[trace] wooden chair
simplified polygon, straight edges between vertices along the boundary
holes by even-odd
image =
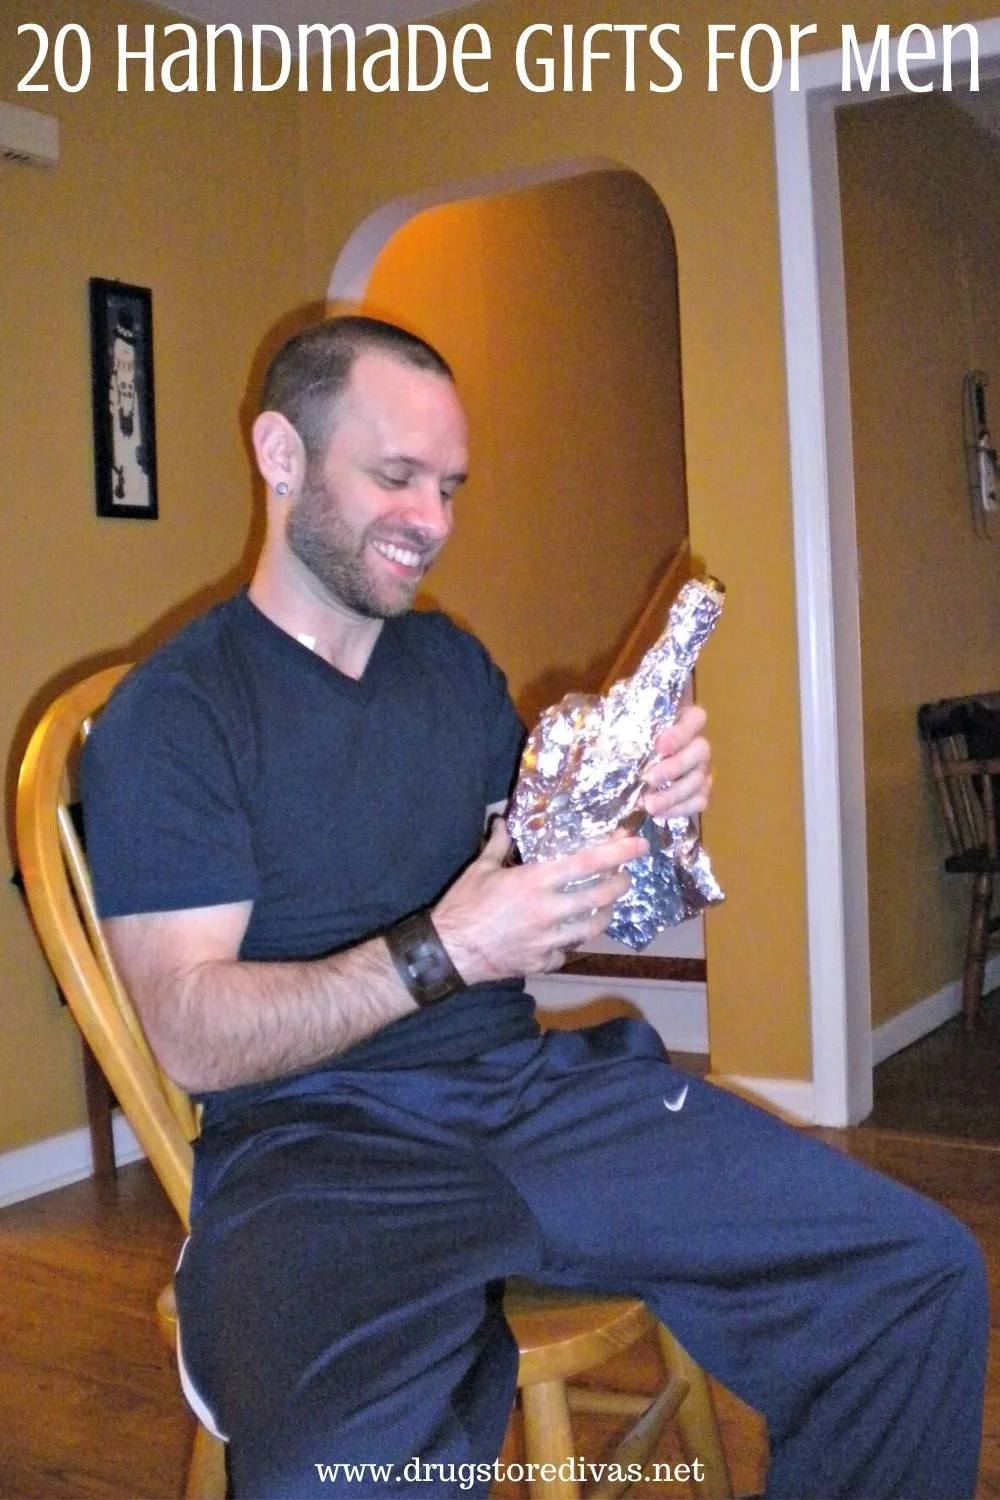
[[[963,972],[962,1001],[965,1028],[973,1030],[982,997],[987,951],[1000,948],[1000,916],[993,912],[994,885],[1000,870],[997,818],[1000,808],[1000,738],[1000,699],[985,696],[939,700],[919,707],[917,721],[951,849],[943,864],[947,873],[972,876],[972,894]]]
[[[164,1075],[152,1054],[102,936],[95,912],[88,871],[68,808],[73,757],[92,720],[128,666],[108,668],[76,684],[56,700],[36,727],[23,760],[17,794],[17,840],[26,891],[41,944],[80,1028],[182,1222],[187,1227],[196,1118],[190,1099]],[[520,1349],[519,1388],[524,1424],[526,1462],[558,1466],[577,1451],[570,1422],[574,1409],[614,1413],[638,1418],[610,1462],[644,1463],[666,1421],[674,1419],[687,1461],[700,1460],[705,1480],[691,1483],[694,1495],[725,1500],[732,1494],[707,1377],[666,1330],[657,1324],[639,1300],[563,1294],[519,1284],[509,1290],[506,1313]],[[655,1400],[569,1383],[654,1330],[657,1335],[668,1377]],[[191,1497],[222,1497],[225,1493],[223,1445],[199,1425],[185,1494]],[[533,1484],[532,1500],[580,1500],[580,1487],[567,1479]],[[159,1322],[169,1340],[176,1341],[176,1314],[171,1286],[158,1301]],[[591,1489],[587,1500],[609,1500],[626,1486]]]

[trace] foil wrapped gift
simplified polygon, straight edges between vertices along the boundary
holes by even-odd
[[[643,658],[633,676],[615,684],[604,696],[571,694],[542,714],[526,745],[506,821],[523,861],[553,858],[609,836],[622,827],[641,832],[649,844],[648,854],[629,865],[632,886],[614,907],[607,935],[638,951],[666,926],[677,924],[723,898],[693,821],[686,817],[653,820],[642,811],[643,772],[653,757],[655,735],[675,719],[695,659],[718,619],[724,598],[723,586],[708,576],[686,582],[672,605],[663,634]]]

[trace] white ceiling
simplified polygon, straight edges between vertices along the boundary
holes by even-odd
[[[400,26],[468,5],[471,0],[376,0],[286,0],[183,0],[160,7],[194,19],[217,24],[236,23],[247,36],[253,24],[281,26],[296,50],[299,24],[322,23],[328,25],[347,23],[362,38],[367,25],[378,23]]]

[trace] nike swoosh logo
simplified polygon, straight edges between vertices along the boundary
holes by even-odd
[[[666,1098],[663,1101],[665,1107],[668,1111],[675,1112],[680,1111],[684,1104],[688,1093],[688,1086],[686,1083],[675,1100],[671,1101]]]

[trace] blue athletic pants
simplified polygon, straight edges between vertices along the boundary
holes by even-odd
[[[510,1044],[472,1063],[410,1070],[330,1072],[322,1093],[270,1102],[236,1129],[212,1131],[198,1146],[194,1226],[177,1277],[183,1359],[191,1381],[229,1439],[233,1495],[261,1500],[341,1493],[318,1476],[317,1463],[393,1463],[392,1480],[343,1483],[343,1494],[433,1500],[488,1490],[406,1483],[406,1463],[491,1464],[502,1440],[514,1393],[517,1355],[501,1314],[502,1279],[517,1274],[543,1283],[640,1295],[703,1366],[767,1417],[772,1456],[767,1494],[792,1500],[959,1500],[973,1494],[978,1454],[988,1318],[983,1260],[972,1236],[944,1210],[727,1093],[671,1068],[646,1024],[619,1019],[585,1032],[558,1032]]]

